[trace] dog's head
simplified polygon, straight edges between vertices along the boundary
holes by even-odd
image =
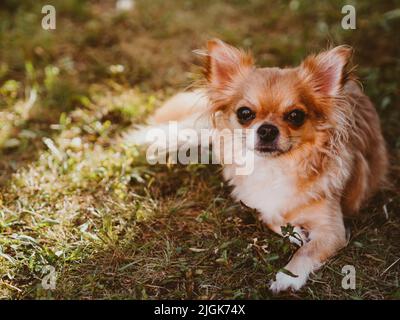
[[[259,68],[255,67],[251,54],[226,44],[219,40],[210,40],[207,45],[207,59],[205,69],[208,93],[213,113],[223,114],[224,126],[230,129],[252,129],[246,138],[248,147],[252,149],[262,156],[276,157],[303,148],[311,147],[324,141],[321,136],[329,134],[327,128],[340,125],[340,121],[346,121],[342,113],[335,110],[340,104],[343,87],[348,75],[346,68],[352,53],[352,49],[346,46],[340,46],[316,55],[309,56],[296,68]]]

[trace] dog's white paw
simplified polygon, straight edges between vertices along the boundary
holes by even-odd
[[[276,280],[272,282],[270,286],[270,290],[274,293],[278,293],[282,291],[286,291],[290,289],[294,291],[298,290],[306,283],[307,279],[307,275],[298,275],[297,277],[293,277],[289,275],[282,272],[278,272],[276,275]]]

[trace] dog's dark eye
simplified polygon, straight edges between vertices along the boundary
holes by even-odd
[[[300,126],[304,123],[306,116],[305,112],[297,109],[292,111],[285,116],[285,120],[289,122],[295,126],[299,127]]]
[[[247,123],[255,118],[255,114],[250,108],[243,106],[238,109],[236,113],[238,119],[241,124]]]

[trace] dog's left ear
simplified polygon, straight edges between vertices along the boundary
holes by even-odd
[[[251,54],[231,46],[218,39],[214,39],[207,42],[207,57],[205,69],[205,75],[209,84],[215,88],[222,88],[230,83],[236,76],[249,70],[254,66],[253,58]]]
[[[347,79],[347,67],[353,53],[353,49],[349,46],[342,45],[316,55],[308,56],[299,67],[300,77],[311,86],[314,91],[322,95],[331,96],[338,95],[344,83]]]

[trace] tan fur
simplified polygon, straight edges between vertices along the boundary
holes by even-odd
[[[208,103],[207,97],[206,97],[204,91],[198,90],[193,92],[190,96],[185,93],[180,93],[172,97],[172,98],[165,102],[162,108],[157,109],[151,119],[151,123],[161,124],[170,121],[180,121],[194,113],[198,111],[199,108],[201,108]]]
[[[378,116],[374,107],[369,98],[365,96],[357,86],[353,85],[349,89],[349,97],[354,104],[356,109],[353,113],[354,117],[354,130],[350,142],[354,152],[354,167],[349,180],[343,192],[341,202],[344,214],[357,214],[361,207],[378,189],[386,184],[387,173],[388,169],[388,158],[384,139],[382,135]]]

